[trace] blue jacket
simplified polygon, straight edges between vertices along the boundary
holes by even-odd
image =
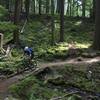
[[[32,55],[33,53],[33,52],[32,48],[27,48],[29,49],[24,50],[24,53],[28,55]]]

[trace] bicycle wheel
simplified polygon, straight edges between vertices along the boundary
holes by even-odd
[[[32,68],[35,69],[37,68],[37,62],[38,61],[34,60],[32,62]]]

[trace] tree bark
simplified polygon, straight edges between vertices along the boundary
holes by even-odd
[[[86,3],[86,0],[82,0],[82,16],[83,20],[85,17],[85,10],[86,6],[85,8]]]
[[[63,42],[64,40],[64,0],[60,0],[60,6],[61,4],[60,9],[60,42]]]
[[[54,45],[55,38],[53,37],[55,37],[54,34],[54,28],[55,30],[54,21],[54,0],[51,0],[51,13],[52,17],[51,22],[51,28],[52,38],[51,42],[52,40],[52,45]]]
[[[20,21],[20,17],[21,7],[21,0],[16,0],[15,3],[15,10],[14,14],[15,12],[14,16],[15,14],[14,19],[14,24],[18,26]],[[13,39],[15,44],[18,45],[19,43],[19,31],[20,30],[16,29],[13,34]]]
[[[41,15],[41,5],[42,1],[40,0],[39,1],[39,15]]]
[[[46,14],[50,13],[49,12],[49,0],[46,0]],[[52,1],[51,0],[51,2],[52,2]]]
[[[77,9],[76,14],[78,18],[79,16],[79,5],[77,0]]]
[[[100,0],[96,0],[96,10],[95,23],[95,33],[94,37],[93,48],[99,50],[100,50]]]
[[[70,16],[72,16],[72,0],[70,0]]]
[[[25,0],[25,4],[26,16],[27,20],[29,18],[29,14],[30,6],[30,0]]]
[[[33,11],[35,15],[35,0],[33,0]]]
[[[6,9],[10,10],[9,9],[9,2],[11,1],[7,0],[6,3]]]
[[[73,0],[72,3],[72,16],[76,15],[75,14],[75,9],[74,11],[75,7],[75,0]]]
[[[93,17],[92,15],[93,19],[94,20],[95,20],[95,16],[96,8],[96,0],[93,0]]]
[[[57,0],[57,9],[56,13],[60,13],[60,1],[62,0]]]
[[[70,14],[69,15],[70,9],[70,0],[68,0],[67,12],[68,17]]]

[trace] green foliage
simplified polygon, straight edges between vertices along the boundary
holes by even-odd
[[[52,47],[51,44],[51,40],[50,27],[45,27],[47,26],[42,23],[34,19],[34,23],[33,21],[29,21],[29,22],[26,26],[24,34],[21,35],[22,43],[23,45],[27,45],[33,47],[36,52],[38,52],[38,54],[40,58],[44,58],[46,60],[53,61],[51,60],[62,58],[60,59],[65,59],[67,55],[68,49],[68,44],[69,44],[73,41],[75,44],[76,48],[88,48],[90,46],[92,39],[92,34],[91,36],[92,32],[90,31],[94,31],[94,25],[92,23],[88,22],[82,23],[82,21],[78,19],[76,19],[66,18],[65,23],[65,43],[61,43],[61,44],[59,43],[55,46]],[[59,39],[59,24],[57,23],[55,23],[55,41],[58,41]],[[43,20],[45,19],[40,19]]]
[[[22,43],[25,45],[33,46],[35,48],[39,48],[43,46],[44,47],[48,47],[45,45],[48,45],[50,41],[50,34],[49,36],[48,32],[46,28],[41,22],[37,21],[32,21],[28,23],[27,24],[25,30],[25,32],[21,35]]]
[[[51,36],[50,32],[49,27],[47,27],[42,23],[36,20],[34,21],[29,21],[26,26],[23,34],[20,35],[21,42],[23,47],[25,46],[29,46],[33,47],[34,51],[38,53],[39,58],[41,58],[45,60],[51,61],[55,59],[65,59],[67,57],[68,49],[68,44],[69,44],[73,41],[75,44],[76,48],[88,48],[90,45],[92,40],[91,33],[94,29],[94,25],[91,23],[84,23],[84,24],[79,20],[73,19],[69,19],[67,18],[65,23],[65,27],[68,27],[65,30],[65,42],[63,43],[58,43],[54,46],[51,46]],[[7,31],[5,34],[5,43],[11,39],[12,35],[13,34],[8,32],[9,31],[11,31],[12,32],[15,28],[17,26],[9,25],[11,24],[9,21],[7,25],[4,24],[6,24],[5,22],[1,24],[1,29],[5,31]],[[56,28],[55,26],[55,34],[56,32],[55,38],[56,36],[55,40],[58,41],[59,34],[58,36],[59,26],[59,24]],[[17,50],[12,52],[13,57],[16,57],[17,60],[17,56],[22,53],[18,53]],[[20,51],[19,49],[18,51]]]
[[[65,29],[65,38],[67,42],[73,41],[77,43],[80,43],[85,45],[86,44],[90,44],[93,37],[92,38],[92,33],[94,30],[94,24],[89,22],[88,21],[87,19],[84,23],[80,20],[72,19],[73,20],[69,19],[65,19],[67,20],[69,20],[65,22],[65,27],[67,27],[67,29]]]
[[[9,22],[0,22],[0,31],[3,32],[12,32],[17,28],[13,23]]]
[[[22,49],[20,48],[13,48],[12,53],[11,51],[12,57],[13,57],[17,59],[21,59],[19,58],[22,57],[24,54]]]
[[[97,87],[99,86],[98,82],[100,82],[100,80],[96,79],[92,80],[88,80],[86,76],[86,72],[85,71],[81,71],[75,70],[75,68],[74,67],[76,66],[73,66],[67,65],[67,67],[66,65],[64,69],[60,69],[59,72],[61,74],[64,76],[64,82],[65,80],[64,85],[66,84],[66,87],[68,84],[68,87],[71,86],[77,87],[81,89],[82,90],[90,91],[95,92],[100,92],[100,88]],[[79,66],[80,68],[83,66]]]
[[[9,58],[0,59],[0,68],[2,68],[4,70],[9,69],[13,71],[14,71],[18,70],[16,69],[22,67],[22,58],[23,60],[22,56],[23,58],[23,53],[20,49],[14,48],[13,50],[12,48],[11,57]],[[3,54],[2,56],[4,56]]]
[[[6,17],[8,13],[7,9],[6,9],[2,6],[0,4],[0,19],[5,19],[5,15]]]
[[[29,77],[24,80],[22,80],[22,82],[20,84],[11,86],[10,89],[12,93],[16,93],[17,95],[16,96],[26,95],[25,94],[26,92],[30,92],[28,91],[27,91],[29,87],[33,85],[36,80],[35,78]],[[26,91],[25,93],[25,89],[27,89]]]
[[[47,100],[51,98],[52,97],[58,96],[64,94],[59,91],[56,91],[52,89],[49,88],[45,85],[44,84],[42,81],[40,81],[34,77],[33,76],[29,76],[31,77],[28,77],[21,81],[19,84],[11,86],[10,89],[10,91],[16,95],[17,96],[19,96],[26,99],[27,100],[37,100],[37,99],[41,100],[41,99],[45,100],[46,99]]]
[[[15,32],[13,31],[19,28],[11,22],[4,21],[0,21],[0,33],[1,31],[4,35],[4,44],[12,39],[12,35],[14,35],[11,33]]]
[[[38,79],[34,76],[29,76],[21,81],[21,82],[12,86],[11,86],[10,90],[15,96],[28,100],[38,100],[36,99],[43,100],[48,100],[55,97],[61,97],[67,94],[65,93],[67,92],[63,92],[63,89],[66,89],[71,87],[71,91],[72,89],[74,92],[74,88],[80,89],[78,90],[81,91],[85,91],[100,92],[100,89],[98,89],[99,85],[95,84],[97,87],[95,87],[93,83],[91,82],[93,81],[91,81],[86,78],[86,74],[85,73],[81,71],[76,70],[75,71],[73,67],[74,67],[76,66],[71,67],[73,66],[67,66],[63,69],[64,68],[59,69],[59,68],[55,70],[57,71],[64,77],[60,77],[56,79],[52,78],[46,83],[44,85],[44,82]],[[74,94],[72,96],[72,94],[67,96],[63,98],[61,99],[63,100],[82,100],[82,97],[78,95]],[[59,89],[57,88],[58,86],[59,88]]]
[[[52,61],[56,59],[65,59],[67,58],[68,50],[68,45],[73,41],[75,44],[76,48],[88,48],[90,45],[92,40],[91,31],[94,31],[94,27],[93,23],[88,22],[82,23],[82,21],[78,19],[66,18],[65,23],[65,42],[61,43],[56,43],[56,45],[55,46],[51,46],[51,40],[50,27],[48,27],[44,24],[43,23],[38,21],[39,20],[31,20],[26,24],[25,29],[23,34],[20,34],[20,37],[23,48],[25,46],[29,46],[33,48],[35,52],[37,52],[39,58],[44,59],[46,61]],[[4,37],[4,43],[12,39],[12,33],[17,27],[10,22],[1,22],[0,25],[0,30],[5,32]],[[20,49],[13,49],[12,52],[12,58],[10,59],[14,59],[11,61],[14,62],[17,67],[17,59],[19,62],[22,55],[23,57],[23,51]],[[55,41],[58,41],[59,34],[59,24],[57,23],[55,23]],[[44,19],[40,19],[43,20],[44,22]],[[58,16],[57,17],[58,19]]]

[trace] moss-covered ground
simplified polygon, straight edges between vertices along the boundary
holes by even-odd
[[[62,97],[62,99],[60,100],[88,100],[89,97],[94,98],[93,100],[99,100],[100,90],[99,86],[100,84],[100,79],[98,78],[88,79],[87,76],[87,72],[76,70],[75,71],[74,66],[68,66],[70,65],[66,66],[65,66],[62,68],[57,67],[53,69],[54,72],[56,68],[56,74],[53,76],[47,73],[48,74],[43,74],[43,76],[41,76],[46,78],[38,78],[36,74],[36,76],[32,75],[24,79],[19,83],[10,87],[10,90],[12,94],[16,97],[21,98],[23,100],[53,100],[55,98]],[[71,93],[73,94],[68,94]],[[45,75],[47,76],[44,76]],[[72,99],[69,99],[70,98]]]

